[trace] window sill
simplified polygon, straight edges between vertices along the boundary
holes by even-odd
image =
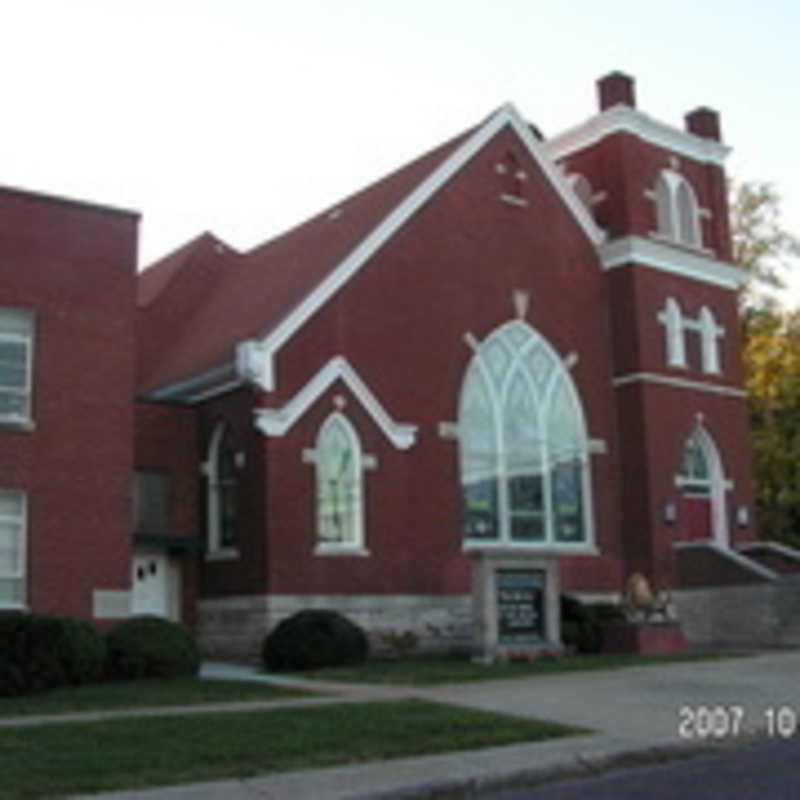
[[[238,560],[240,557],[240,552],[238,549],[230,548],[224,548],[222,549],[210,551],[205,554],[205,561],[209,562]]]
[[[716,258],[716,253],[713,249],[707,248],[699,244],[692,244],[675,239],[658,232],[650,232],[648,237],[652,240],[661,244],[667,245],[686,252],[709,258]]]
[[[370,557],[370,551],[362,547],[347,545],[318,544],[314,550],[314,555],[319,556],[338,556],[361,557]]]
[[[33,433],[36,429],[36,423],[32,420],[14,419],[8,418],[6,419],[0,418],[0,431],[16,432],[21,433]]]
[[[465,541],[462,546],[464,552],[477,552],[489,550],[519,551],[542,554],[600,556],[600,551],[594,544],[584,543],[577,543],[573,544],[565,543],[544,542],[530,543],[486,540],[478,542]]]

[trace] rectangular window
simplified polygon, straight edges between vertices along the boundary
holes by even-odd
[[[26,508],[26,496],[24,492],[7,489],[0,489],[0,608],[23,607],[25,603]]]
[[[170,486],[169,477],[166,473],[155,471],[137,471],[135,476],[134,495],[134,532],[140,534],[162,535],[170,532],[169,517],[169,500]]]
[[[31,312],[17,309],[0,308],[0,422],[21,423],[29,422],[31,418],[31,397],[33,345],[33,316]]]

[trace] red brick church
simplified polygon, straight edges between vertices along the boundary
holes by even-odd
[[[470,129],[279,237],[243,253],[207,233],[136,275],[136,214],[8,189],[0,190],[0,607],[73,615],[106,624],[134,613],[157,613],[195,625],[208,650],[254,653],[263,633],[285,615],[306,607],[335,607],[376,633],[412,630],[430,645],[470,642],[496,581],[546,575],[549,589],[591,598],[616,598],[630,573],[641,571],[658,587],[673,590],[766,579],[769,570],[741,549],[755,538],[747,418],[742,381],[737,295],[741,277],[731,257],[719,116],[705,107],[687,114],[685,130],[671,127],[637,110],[632,78],[616,72],[598,81],[599,113],[548,140],[512,106],[504,106]]]

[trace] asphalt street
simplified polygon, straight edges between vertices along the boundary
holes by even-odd
[[[593,778],[565,781],[529,788],[521,788],[484,795],[489,800],[577,800],[582,797],[597,800],[668,800],[717,800],[731,798],[738,800],[793,800],[800,797],[800,736],[789,740],[777,740],[725,753],[699,757],[658,765],[605,773]]]

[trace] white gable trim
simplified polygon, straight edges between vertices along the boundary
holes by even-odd
[[[664,124],[633,108],[623,105],[617,105],[554,137],[544,145],[552,160],[557,161],[595,144],[605,137],[618,132],[627,132],[651,144],[674,152],[702,163],[709,163],[721,166],[730,152],[730,148],[714,140],[701,137]]]
[[[266,435],[272,437],[283,436],[325,391],[337,380],[341,379],[386,436],[397,449],[409,449],[416,441],[418,427],[413,425],[398,423],[394,421],[355,370],[343,356],[335,356],[285,405],[278,409],[259,409],[255,411],[256,419],[255,426]]]
[[[680,248],[637,236],[628,236],[605,243],[599,248],[600,256],[603,266],[606,270],[633,264],[643,265],[688,278],[734,290],[738,289],[745,281],[745,275],[742,270],[730,264]]]
[[[311,318],[341,287],[345,285],[376,252],[437,192],[501,130],[508,125],[515,132],[575,217],[577,221],[592,242],[597,246],[605,239],[604,234],[572,190],[558,168],[549,159],[542,145],[533,134],[528,125],[512,105],[508,104],[498,110],[460,146],[452,153],[364,238],[346,258],[273,329],[260,342],[245,342],[239,346],[237,361],[242,374],[257,382],[267,391],[275,390],[274,356],[287,340]]]

